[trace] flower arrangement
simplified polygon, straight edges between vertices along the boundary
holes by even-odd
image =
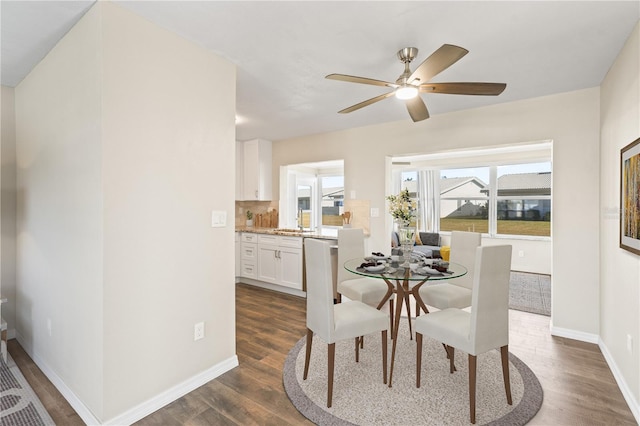
[[[247,220],[252,220],[253,218],[253,213],[249,210],[246,211],[246,216]]]
[[[396,221],[406,226],[415,218],[417,210],[417,206],[415,201],[411,199],[408,189],[404,188],[398,195],[391,195],[386,197],[389,203],[389,212]]]

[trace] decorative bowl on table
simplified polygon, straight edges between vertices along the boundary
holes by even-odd
[[[435,269],[440,272],[447,272],[449,266],[449,262],[443,261],[434,261],[431,266],[432,266],[433,269]]]
[[[384,270],[386,266],[385,264],[379,264],[375,266],[365,266],[364,269],[369,272],[380,272]]]

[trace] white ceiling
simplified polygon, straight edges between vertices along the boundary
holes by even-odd
[[[420,50],[412,70],[443,43],[456,44],[471,52],[436,77],[432,81],[482,81],[507,83],[507,89],[498,97],[433,94],[422,95],[432,116],[452,111],[598,86],[640,17],[640,4],[637,0],[616,2],[612,1],[409,1],[294,1],[113,1],[155,23],[188,38],[237,65],[237,140],[245,140],[258,137],[276,140],[385,122],[401,120],[408,126],[422,125],[411,121],[401,101],[390,98],[349,114],[336,114],[343,108],[386,92],[387,88],[334,81],[323,78],[330,73],[340,73],[393,81],[402,73],[403,65],[395,56],[402,47],[414,46]],[[94,1],[13,1],[1,0],[1,83],[15,87],[92,5]]]

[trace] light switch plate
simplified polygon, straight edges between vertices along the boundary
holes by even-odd
[[[212,211],[211,220],[211,226],[214,227],[225,227],[226,225],[227,215],[226,211]]]
[[[377,208],[371,208],[370,212],[370,216],[373,218],[379,217],[379,209]]]

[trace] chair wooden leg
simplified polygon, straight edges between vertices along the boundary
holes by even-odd
[[[447,352],[449,356],[450,366],[450,373],[453,374],[455,370],[456,371],[454,363],[455,359],[455,348],[451,346],[447,346]]]
[[[328,381],[327,402],[327,406],[329,409],[332,405],[332,395],[334,376],[335,347],[335,343],[331,343],[333,344],[328,344]]]
[[[306,345],[306,349],[305,360],[304,369],[303,380],[306,380],[307,378],[309,367],[311,351],[312,347],[313,333],[310,329],[307,329]]]
[[[383,383],[387,385],[387,367],[388,349],[387,347],[388,331],[383,329],[381,338],[382,340],[382,349],[383,371]]]
[[[390,299],[389,301],[390,321],[390,332],[393,340],[393,338],[394,332],[393,334],[394,327],[394,323],[393,325],[394,319],[394,300]]]
[[[501,347],[501,355],[503,375],[505,390],[508,404],[512,406],[512,398],[510,384],[509,366],[508,345],[504,345],[506,346]]]
[[[451,359],[451,356],[449,351],[450,349],[451,348],[443,343],[442,344],[442,345],[446,353],[447,360],[448,359],[450,359],[450,367],[451,373],[457,371],[457,370],[454,363]]]
[[[364,347],[364,336],[360,336],[360,348],[363,349]]]
[[[413,340],[413,336],[411,318],[411,313],[409,295],[410,295],[409,291],[404,294],[406,309],[407,307],[407,316],[409,324],[410,340]]]
[[[422,349],[422,337],[423,337],[421,333],[416,332],[416,349],[417,347],[416,356],[416,387],[420,389],[421,373]]]
[[[420,317],[421,309],[418,302],[416,301],[415,307],[416,313],[416,319],[419,315]]]
[[[469,387],[470,409],[470,422],[474,425],[476,422],[475,418],[476,410],[476,376],[477,356],[469,354]]]
[[[355,358],[356,362],[359,362],[359,355],[360,343],[360,339],[363,337],[356,337],[355,340]]]

